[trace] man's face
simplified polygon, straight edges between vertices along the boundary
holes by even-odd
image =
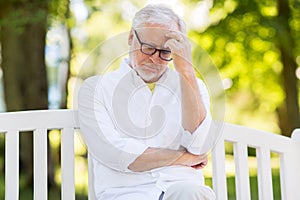
[[[161,59],[159,55],[160,53],[158,50],[152,55],[147,55],[141,51],[141,46],[140,42],[150,45],[155,48],[161,50],[170,50],[163,46],[168,39],[165,34],[171,31],[178,31],[178,28],[176,24],[165,25],[165,26],[154,24],[150,24],[140,28],[132,29],[129,36],[128,42],[130,46],[130,65],[138,74],[145,82],[156,82],[166,70],[168,61]],[[162,57],[165,52],[161,52],[161,56]]]

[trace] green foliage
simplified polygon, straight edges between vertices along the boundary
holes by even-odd
[[[30,24],[35,24],[39,23],[45,19],[47,17],[48,13],[47,9],[49,1],[38,1],[30,2],[30,4],[28,0],[8,0],[10,1],[2,2],[0,5],[0,26],[9,26],[13,28],[16,32],[21,33],[25,30],[25,26],[29,25]]]
[[[75,18],[72,12],[70,12],[70,1],[68,0],[52,0],[49,7],[48,17],[49,19],[49,26],[51,26],[51,24],[55,24],[57,23],[64,24],[70,29],[74,27],[76,25]]]
[[[56,20],[65,20],[66,18],[66,14],[68,13],[69,7],[69,1],[67,0],[52,0],[49,9],[49,14],[50,16],[54,16]]]
[[[231,109],[240,110],[237,112],[230,112],[228,117],[229,121],[246,125],[252,125],[250,121],[253,116],[261,115],[273,119],[277,109],[283,102],[285,97],[284,90],[282,86],[282,74],[283,66],[281,62],[281,56],[277,44],[279,42],[284,43],[284,41],[278,41],[278,31],[280,31],[280,25],[273,18],[277,16],[276,0],[260,1],[240,1],[226,0],[216,2],[211,10],[211,24],[204,32],[201,30],[192,30],[189,35],[209,52],[220,71],[222,78],[230,78],[233,82],[232,87],[226,91],[229,107]],[[278,128],[274,127],[274,122],[270,122],[270,127],[262,127],[258,124],[255,128],[259,128],[266,129],[270,131],[279,132]],[[290,20],[292,23],[291,29],[295,31],[299,28],[298,22],[295,22],[296,17]],[[246,115],[250,116],[246,118],[240,117]],[[295,46],[299,49],[299,42]],[[235,113],[237,116],[231,116]]]

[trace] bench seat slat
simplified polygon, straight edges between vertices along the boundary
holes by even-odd
[[[258,148],[256,152],[257,154],[257,158],[258,166],[257,164],[258,179],[258,183],[259,199],[264,199],[273,200],[273,195],[272,176],[272,172],[270,154],[270,150],[266,148],[262,147],[260,148]]]
[[[225,153],[224,142],[222,138],[220,138],[218,142],[216,144],[212,151],[212,162],[218,164],[213,165],[213,187],[216,194],[217,199],[220,200],[227,200],[227,183],[226,178],[225,159]]]
[[[234,143],[234,155],[236,174],[235,178],[236,182],[236,194],[237,200],[250,200],[250,190],[249,175],[248,160],[248,156],[247,145],[243,143]]]
[[[9,130],[6,132],[5,149],[5,199],[8,200],[18,200],[19,198],[19,134],[18,130]]]
[[[298,128],[293,131],[292,136],[292,140],[296,145],[291,146],[288,153],[280,155],[280,174],[281,188],[282,200],[288,200],[293,199],[297,200],[300,199],[299,184],[300,186],[300,171],[299,173],[300,165],[300,158],[299,154],[300,150],[300,129]]]
[[[62,155],[61,159],[62,179],[62,200],[75,200],[75,180],[74,175],[75,177],[74,168],[74,129],[72,128],[64,128],[63,130],[62,128],[61,139],[61,145]]]
[[[45,129],[38,129],[34,131],[34,136],[33,134],[34,140],[34,200],[44,199],[46,200],[47,198],[47,146],[47,130]]]
[[[299,154],[300,150],[300,146],[297,146],[299,147],[294,149],[288,154],[281,154],[280,157],[280,171],[281,199],[284,200],[296,200],[300,199],[299,185],[300,175],[299,171],[300,167],[300,158]],[[291,153],[293,152],[294,154]]]

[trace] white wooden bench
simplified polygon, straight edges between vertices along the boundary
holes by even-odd
[[[212,152],[213,178],[213,188],[217,195],[217,200],[227,200],[227,189],[226,178],[224,141],[232,143],[234,148],[235,177],[236,199],[241,200],[246,200],[251,199],[250,195],[250,191],[247,147],[251,147],[256,149],[258,178],[258,191],[260,200],[273,200],[273,195],[270,151],[280,154],[280,177],[281,199],[286,200],[300,200],[300,131],[295,129],[292,139],[271,133],[261,131],[231,124],[225,123],[223,127],[223,134]],[[46,200],[48,195],[47,184],[47,130],[57,129],[61,130],[61,165],[62,175],[61,200],[71,200],[75,199],[74,169],[74,130],[79,128],[77,115],[77,111],[71,110],[41,110],[37,111],[9,112],[0,114],[0,133],[5,134],[5,200],[15,200],[19,199],[19,133],[22,131],[33,131],[34,139],[34,200]],[[89,171],[89,200],[95,199],[92,183],[92,163],[88,161]]]

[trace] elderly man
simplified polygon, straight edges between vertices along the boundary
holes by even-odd
[[[101,76],[94,76],[84,81],[79,93],[79,119],[83,136],[94,164],[94,186],[97,199],[104,200],[192,200],[216,199],[213,191],[205,185],[201,169],[207,164],[207,149],[206,141],[209,136],[211,120],[209,108],[209,94],[203,82],[196,77],[191,60],[191,47],[186,36],[185,24],[172,10],[162,5],[148,5],[135,14],[128,39],[128,43],[130,47],[129,58],[124,59],[119,69]],[[172,60],[175,70],[167,66]]]

